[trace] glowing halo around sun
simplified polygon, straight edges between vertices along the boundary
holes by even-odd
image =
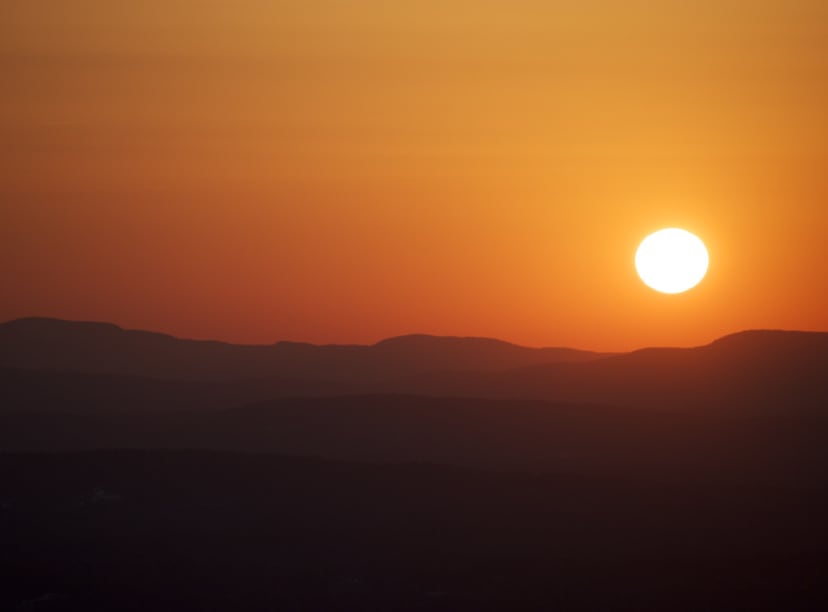
[[[709,257],[707,249],[701,239],[686,230],[675,228],[666,228],[658,231],[646,237],[638,247],[635,257],[635,266],[639,276],[645,285],[661,293],[676,294],[685,292],[699,284],[706,275],[709,264]]]

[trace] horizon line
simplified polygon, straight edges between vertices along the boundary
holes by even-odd
[[[772,328],[750,328],[738,330],[717,336],[705,343],[690,345],[658,345],[640,346],[629,350],[611,351],[579,348],[563,345],[530,345],[518,343],[491,336],[438,334],[425,332],[414,332],[384,337],[374,342],[364,343],[335,342],[323,343],[283,339],[268,343],[256,343],[236,342],[211,338],[185,337],[166,332],[143,328],[134,328],[107,321],[68,318],[32,315],[15,318],[0,322],[0,327],[26,321],[43,321],[82,325],[93,325],[111,327],[123,332],[151,334],[185,342],[200,342],[242,347],[270,347],[282,344],[302,345],[322,348],[327,347],[375,347],[388,342],[408,338],[424,338],[454,340],[488,341],[531,350],[565,350],[611,356],[651,349],[690,349],[708,346],[726,338],[747,333],[792,333],[821,334],[828,333],[828,330],[815,330]]]

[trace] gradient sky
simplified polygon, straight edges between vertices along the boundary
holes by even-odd
[[[0,320],[32,315],[98,320],[192,337],[263,343],[282,339],[363,343],[409,332],[493,336],[525,344],[620,350],[649,345],[694,345],[745,328],[828,329],[828,4],[823,0],[417,0],[266,0],[212,1],[15,0],[4,2],[0,46]],[[666,226],[681,226],[703,237],[712,255],[709,277],[693,291],[676,297],[657,294],[638,281],[632,261],[637,244],[648,233]]]

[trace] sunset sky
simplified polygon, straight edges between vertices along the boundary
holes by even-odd
[[[697,345],[748,327],[828,330],[828,4],[823,0],[338,0],[147,0],[127,3],[108,0],[4,1],[0,46],[0,321],[30,315],[105,321],[188,337],[259,343],[288,339],[324,343],[364,343],[411,332],[495,337],[523,344],[621,350],[651,345]],[[707,243],[711,260],[708,278],[687,294],[664,296],[642,285],[632,264],[636,248],[645,235],[669,225],[691,230]]]

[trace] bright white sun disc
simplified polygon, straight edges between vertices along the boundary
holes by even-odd
[[[696,286],[706,275],[709,263],[708,251],[700,238],[685,230],[674,227],[655,232],[644,239],[638,248],[635,258],[636,269],[642,281],[649,287],[662,293],[675,294],[684,292]]]

